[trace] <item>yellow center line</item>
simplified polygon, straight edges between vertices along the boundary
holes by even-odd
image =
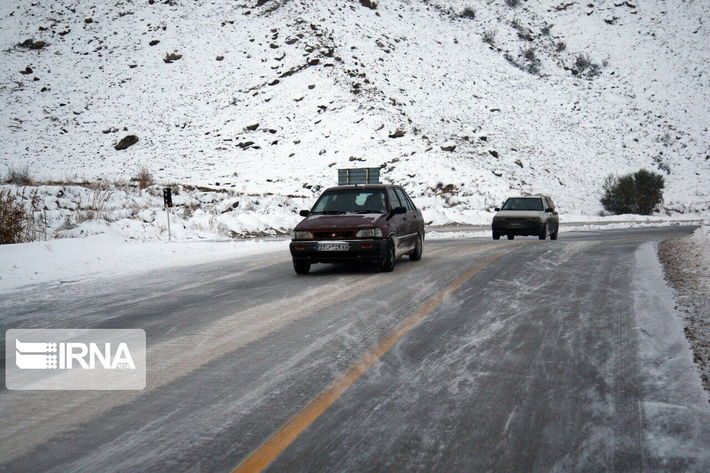
[[[392,347],[424,319],[452,293],[458,289],[470,278],[485,267],[513,251],[517,246],[509,250],[491,257],[478,264],[459,276],[441,291],[423,304],[418,310],[403,321],[383,338],[371,349],[355,362],[352,366],[300,411],[291,418],[237,466],[231,473],[255,473],[263,471],[274,460],[309,426]]]

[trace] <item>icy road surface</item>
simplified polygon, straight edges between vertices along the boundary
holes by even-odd
[[[399,261],[394,273],[378,273],[373,270],[319,266],[306,278],[294,275],[287,252],[262,254],[96,282],[82,282],[16,294],[0,302],[1,328],[144,328],[148,338],[148,385],[144,392],[0,392],[0,470],[8,472],[229,471],[328,472],[440,471],[445,472],[710,471],[710,407],[696,372],[657,259],[655,245],[660,239],[690,234],[691,227],[670,227],[564,234],[559,241],[463,239],[429,241],[422,262]]]

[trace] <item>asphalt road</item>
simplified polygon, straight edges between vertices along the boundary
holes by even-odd
[[[294,275],[288,254],[273,254],[17,294],[0,302],[1,328],[143,328],[148,340],[148,382],[144,392],[61,391],[0,391],[0,472],[204,471],[345,472],[709,471],[707,411],[682,401],[664,401],[644,386],[660,376],[648,367],[643,327],[639,327],[639,248],[660,239],[690,234],[689,226],[579,233],[561,233],[558,241],[517,238],[513,241],[474,239],[428,241],[421,262],[399,261],[394,273],[379,273],[372,269],[318,265],[309,276]],[[643,309],[653,316],[660,306]]]

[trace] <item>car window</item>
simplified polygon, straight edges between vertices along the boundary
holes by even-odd
[[[542,200],[538,197],[533,198],[508,198],[501,209],[502,210],[534,211],[540,211],[544,210]]]
[[[408,195],[405,191],[404,194],[411,207],[412,210],[414,211],[418,210],[417,209],[413,201]]]
[[[395,192],[399,198],[400,202],[402,202],[405,207],[408,211],[412,211],[414,210],[406,195],[402,189],[401,189],[396,188]]]
[[[403,206],[398,197],[392,188],[388,188],[387,191],[390,200],[391,208],[393,209],[400,206]]]
[[[312,213],[331,213],[335,214],[344,213],[385,213],[386,209],[384,192],[380,190],[348,189],[347,190],[327,191],[320,197],[312,209]]]

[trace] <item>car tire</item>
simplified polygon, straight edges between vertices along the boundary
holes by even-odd
[[[513,240],[514,239],[514,235],[507,235],[507,239],[509,240]]]
[[[501,235],[494,232],[492,235],[492,238],[495,240],[499,240]]]
[[[389,239],[386,249],[384,258],[380,261],[379,268],[381,272],[391,272],[394,270],[395,262],[395,247],[393,241]]]
[[[547,236],[547,226],[545,225],[543,225],[543,227],[541,231],[538,236],[540,240],[545,240]]]
[[[293,261],[293,265],[294,269],[297,274],[308,274],[310,270],[311,265],[312,264],[306,261]]]
[[[423,251],[423,242],[421,236],[422,235],[417,235],[415,246],[415,248],[409,255],[410,260],[413,261],[417,261],[421,260]]]

